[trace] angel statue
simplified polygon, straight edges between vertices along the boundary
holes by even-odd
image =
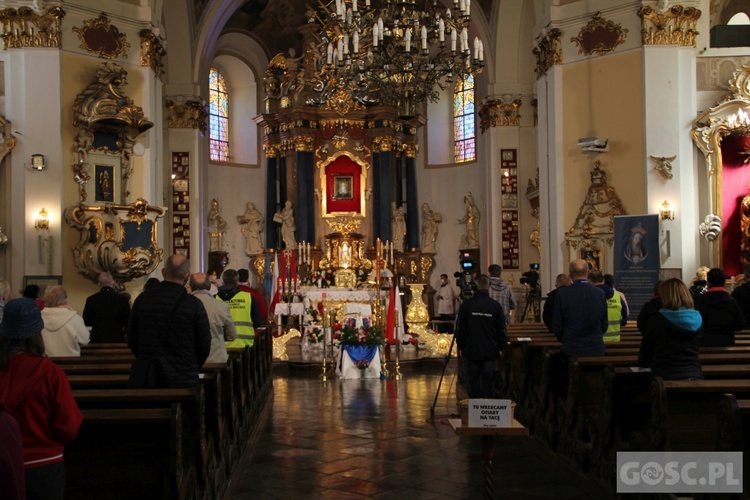
[[[226,232],[227,222],[221,215],[218,201],[214,198],[211,202],[211,208],[208,214],[208,228],[210,239],[210,245],[209,247],[211,252],[221,250],[221,244],[222,234]]]
[[[392,218],[392,239],[395,250],[402,252],[404,251],[404,243],[406,232],[406,228],[405,213],[403,207],[397,207],[395,202],[391,202]]]

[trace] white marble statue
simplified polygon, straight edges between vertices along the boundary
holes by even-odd
[[[281,236],[285,246],[285,249],[292,250],[297,248],[297,244],[295,235],[296,231],[296,227],[294,219],[294,215],[292,205],[290,201],[286,201],[284,208],[279,212],[276,213],[273,221],[281,224]]]
[[[242,232],[246,240],[246,247],[245,251],[248,256],[257,255],[263,253],[263,247],[261,235],[264,227],[265,221],[263,216],[251,201],[246,204],[246,210],[244,214],[237,216],[237,220],[242,226]]]
[[[440,213],[432,211],[427,203],[423,203],[422,209],[423,215],[422,240],[422,253],[432,253],[436,252],[436,241],[438,234],[438,225],[442,220],[442,216]]]
[[[217,199],[213,198],[211,202],[211,208],[208,214],[208,228],[210,239],[210,245],[209,247],[211,252],[221,250],[221,246],[222,234],[226,232],[227,222],[221,215],[219,205]]]
[[[475,203],[472,193],[468,192],[464,199],[464,203],[466,207],[466,213],[464,217],[458,220],[459,223],[466,224],[466,234],[461,239],[461,244],[460,248],[479,248],[479,235],[478,231],[479,225],[480,215]]]
[[[395,250],[402,252],[404,251],[404,245],[406,230],[405,212],[403,207],[397,207],[395,202],[392,202],[391,206],[392,212],[392,242]]]

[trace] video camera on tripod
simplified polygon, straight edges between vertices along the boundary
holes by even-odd
[[[540,291],[539,284],[540,277],[538,271],[540,267],[539,263],[531,263],[530,266],[530,270],[522,274],[520,281],[521,284],[529,286],[530,292],[533,296],[538,291]]]
[[[460,261],[461,271],[454,272],[454,276],[456,279],[456,286],[460,289],[459,298],[461,302],[472,298],[476,289],[476,284],[473,275],[476,265],[475,261],[468,252],[462,252],[460,256]]]

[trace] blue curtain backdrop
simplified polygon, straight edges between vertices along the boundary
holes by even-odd
[[[297,241],[314,241],[315,235],[314,182],[314,156],[312,152],[299,151],[297,154],[297,183],[296,192],[297,206],[295,206],[295,219],[297,227],[297,231],[296,235]]]

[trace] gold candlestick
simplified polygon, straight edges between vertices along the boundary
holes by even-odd
[[[396,363],[394,377],[397,380],[401,379],[402,377],[400,370],[399,358],[400,346],[401,342],[398,338],[398,325],[393,326],[395,330],[394,337],[396,341]],[[396,323],[398,320],[398,308],[395,308],[395,315]]]

